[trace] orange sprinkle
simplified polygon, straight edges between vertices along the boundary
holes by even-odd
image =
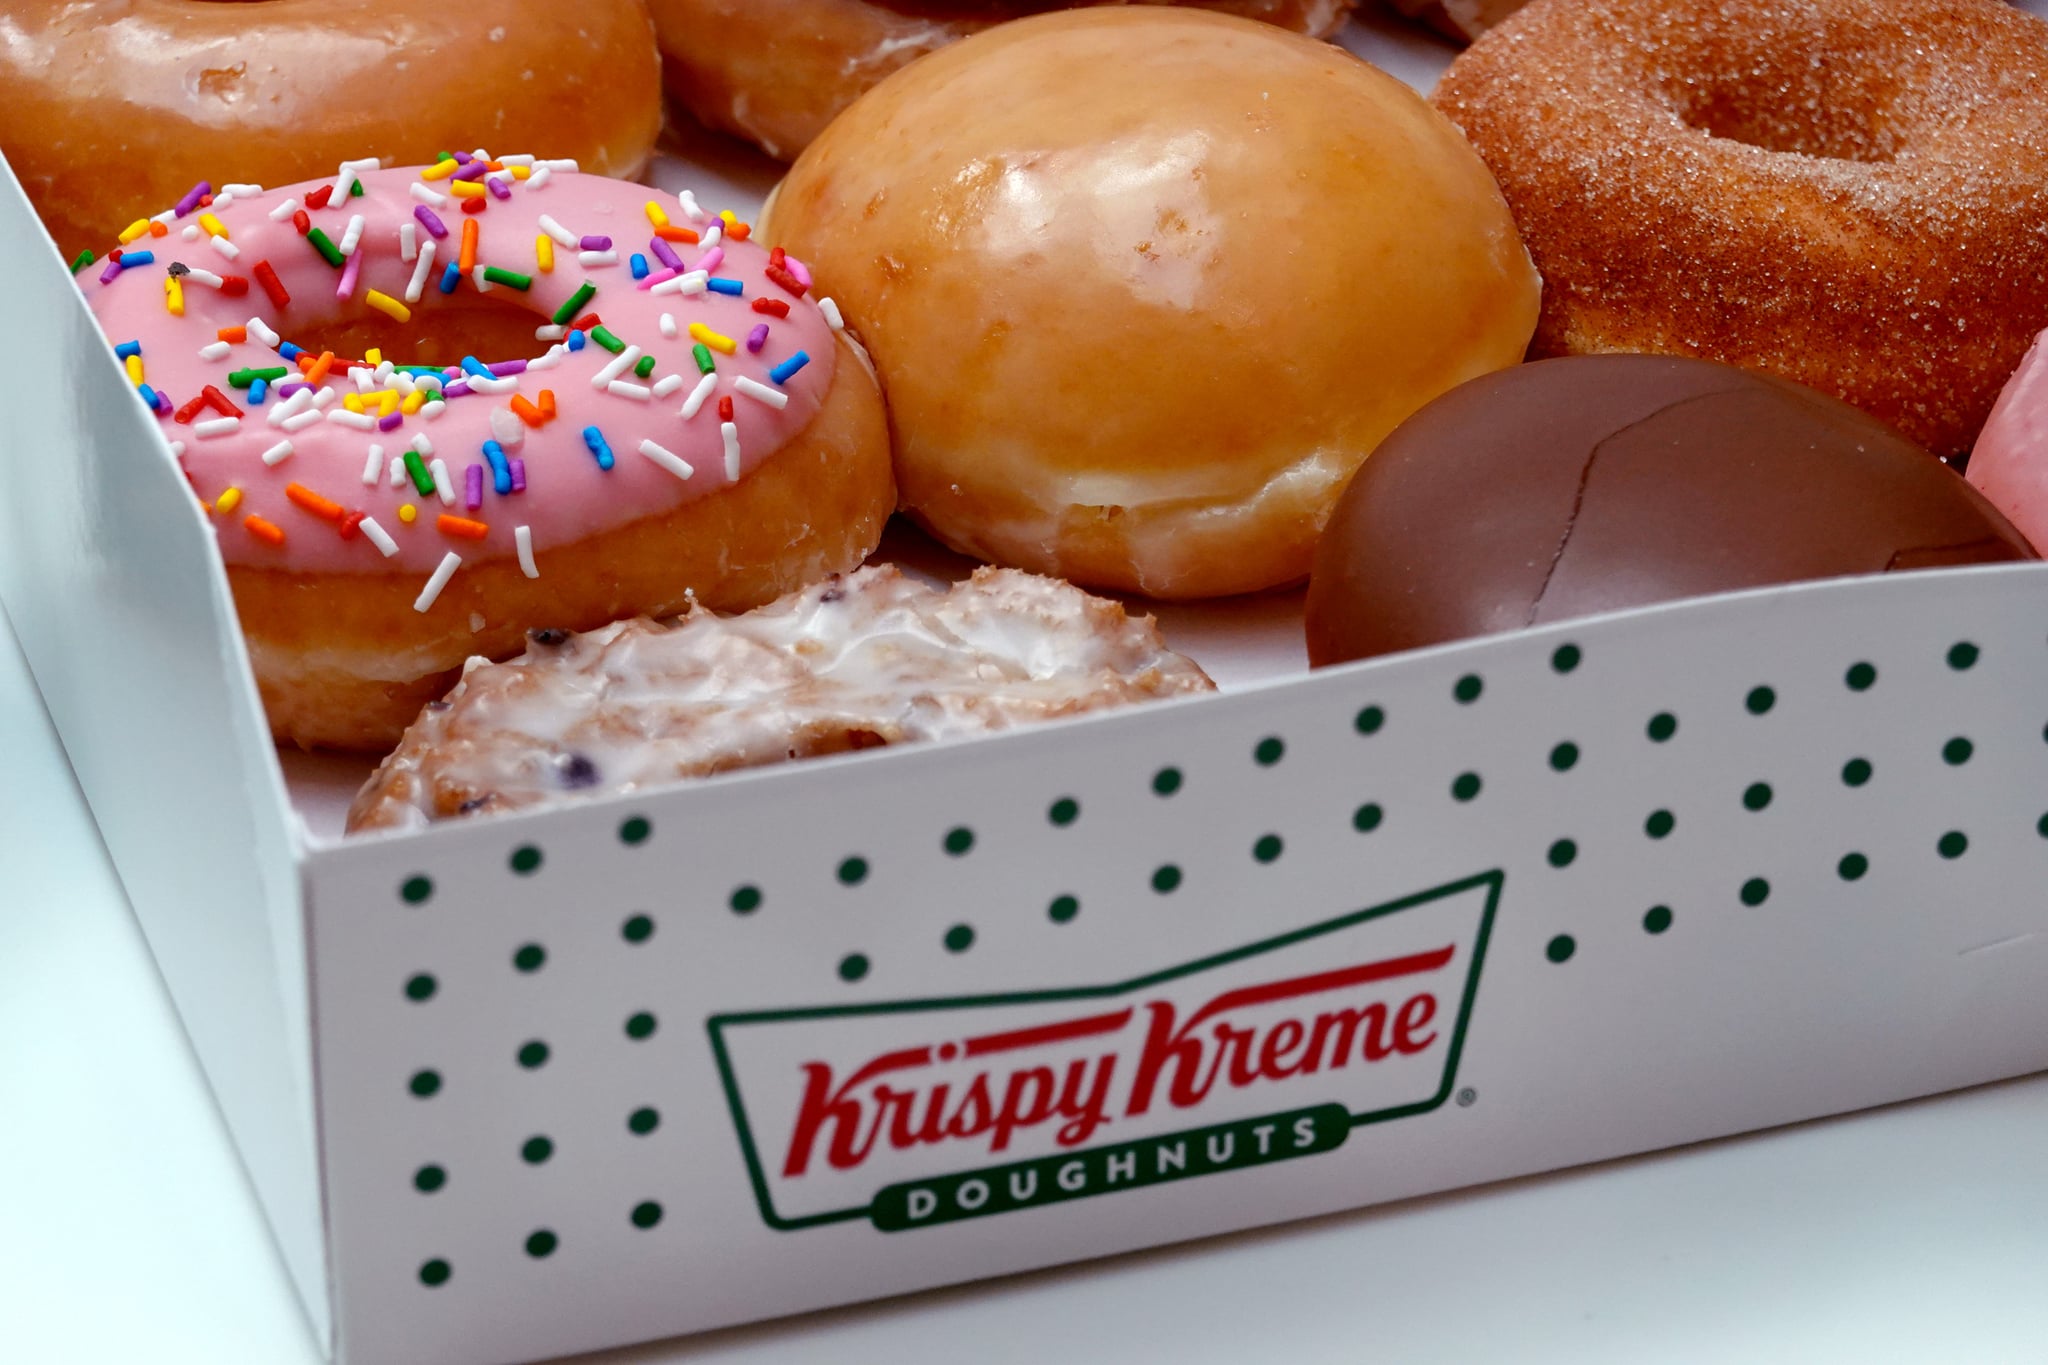
[[[532,428],[538,428],[547,420],[546,415],[523,396],[515,394],[511,399],[509,406],[525,425]]]
[[[732,240],[747,240],[751,234],[751,225],[743,222],[732,225],[725,235]]]
[[[160,238],[168,235],[168,226],[161,222],[151,219],[148,232],[151,237]]]
[[[551,389],[542,389],[539,393],[539,409],[546,418],[551,419],[555,417],[557,413],[555,395]]]
[[[323,382],[336,362],[335,354],[330,351],[323,351],[306,372],[306,382],[317,386]]]
[[[290,501],[309,513],[338,524],[345,515],[345,510],[338,504],[292,481],[286,485],[285,492]]]
[[[476,540],[483,540],[487,535],[490,527],[485,523],[444,513],[438,516],[436,524],[438,529],[446,534]]]
[[[216,336],[219,341],[239,344],[248,340],[245,326],[233,326],[219,329]]]
[[[459,269],[464,276],[469,275],[475,267],[479,235],[479,227],[474,217],[463,221],[459,260]]]
[[[693,244],[700,241],[700,236],[695,230],[672,224],[655,229],[655,235],[665,241]]]
[[[285,540],[285,534],[281,528],[259,516],[253,514],[244,518],[243,525],[247,531],[261,541],[274,547],[282,545]]]

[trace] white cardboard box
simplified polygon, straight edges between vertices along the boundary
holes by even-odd
[[[23,262],[0,380],[11,422],[0,460],[0,592],[317,1328],[343,1361],[509,1361],[633,1341],[1147,1246],[1770,1126],[2048,1067],[2048,565],[1978,569],[1804,586],[1658,608],[1303,676],[1286,601],[1168,614],[1169,630],[1238,688],[1203,697],[950,747],[851,756],[392,838],[333,839],[333,798],[360,770],[280,759],[269,743],[204,519],[11,178],[0,195],[0,250]]]

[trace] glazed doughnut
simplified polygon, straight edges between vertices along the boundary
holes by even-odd
[[[942,46],[1005,21],[1038,11],[1085,5],[1179,3],[1242,15],[1317,36],[1333,34],[1357,0],[649,0],[663,51],[666,83],[671,95],[707,126],[745,138],[779,159],[792,160],[849,104],[892,72]]]
[[[1849,401],[1944,456],[1967,450],[2004,380],[2048,315],[2048,23],[1994,0],[1615,0],[1595,5],[1537,0],[1454,61],[1433,97],[1494,170],[1546,284],[1535,354],[1648,351],[1705,357],[1779,374]]]
[[[446,690],[465,658],[517,653],[530,626],[590,629],[623,616],[676,612],[691,602],[742,610],[861,561],[875,546],[894,499],[880,391],[862,359],[835,334],[838,315],[803,284],[804,266],[740,238],[747,226],[643,187],[511,158],[401,170],[358,170],[182,215],[175,231],[85,268],[78,280],[211,518],[274,733],[305,746],[387,750],[426,700]]]
[[[586,0],[549,6],[516,0],[276,0],[263,4],[168,0],[13,0],[0,11],[0,146],[67,259],[82,249],[104,250],[126,225],[163,207],[205,177],[278,186],[325,173],[348,156],[375,156],[396,164],[416,163],[484,141],[577,161],[592,173],[632,177],[648,159],[661,125],[660,78],[648,19],[640,0]]]
[[[1261,591],[1305,578],[1317,536],[1343,484],[1383,437],[1415,408],[1467,378],[1519,362],[1535,322],[1539,283],[1491,177],[1460,136],[1408,88],[1336,47],[1233,17],[1169,7],[1083,9],[1025,19],[964,40],[905,69],[844,113],[789,171],[766,218],[853,315],[884,379],[904,509],[956,550],[1092,586],[1174,599]]]
[[[1211,691],[1214,683],[1191,661],[1165,648],[1155,623],[1056,580],[986,566],[948,589],[929,587],[885,565],[809,587],[743,616],[724,618],[699,610],[670,627],[646,620],[619,622],[586,634],[535,630],[524,656],[499,665],[476,661],[446,700],[431,703],[361,790],[349,813],[349,831],[419,826],[433,819],[525,808],[570,794],[626,791],[739,768],[886,745],[958,738],[1140,701]]]

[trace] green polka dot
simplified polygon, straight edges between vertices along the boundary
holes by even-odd
[[[1652,717],[1646,727],[1647,736],[1654,742],[1661,743],[1669,740],[1676,732],[1678,725],[1677,717],[1670,712],[1660,712]]]
[[[405,985],[404,992],[407,998],[415,1002],[424,1002],[430,1000],[436,992],[437,984],[434,977],[427,973],[419,973],[410,978]]]
[[[1661,935],[1669,929],[1673,921],[1673,913],[1668,906],[1657,905],[1650,908],[1643,917],[1643,929],[1651,935]]]
[[[1761,811],[1769,806],[1773,798],[1772,788],[1765,782],[1755,782],[1746,787],[1742,796],[1742,803],[1745,809],[1754,812]]]
[[[420,1282],[430,1288],[442,1285],[450,1278],[452,1271],[447,1261],[437,1258],[424,1262],[417,1273]]]
[[[1762,715],[1770,711],[1774,706],[1776,699],[1775,691],[1770,686],[1760,685],[1751,689],[1745,699],[1745,707],[1751,714]]]
[[[1560,674],[1568,674],[1578,666],[1582,658],[1582,652],[1576,644],[1566,643],[1558,647],[1552,654],[1551,663],[1553,670]]]
[[[1972,642],[1962,641],[1952,645],[1947,654],[1947,663],[1951,669],[1959,671],[1970,669],[1980,658],[1980,648]]]
[[[1253,856],[1260,863],[1269,864],[1275,861],[1281,856],[1284,846],[1282,838],[1276,834],[1269,833],[1260,837],[1253,846]]]
[[[750,914],[759,908],[763,900],[762,892],[756,886],[750,884],[737,887],[729,896],[729,907],[733,912],[741,914]]]
[[[411,1076],[408,1083],[410,1091],[416,1097],[427,1098],[436,1094],[441,1087],[442,1082],[439,1073],[431,1069],[422,1069]]]
[[[546,1162],[553,1155],[554,1145],[550,1139],[542,1134],[528,1138],[522,1145],[521,1150],[522,1159],[529,1164],[538,1165]]]
[[[1077,916],[1080,908],[1078,898],[1069,894],[1063,894],[1054,898],[1048,906],[1048,916],[1054,923],[1063,924],[1070,922]]]
[[[1578,850],[1574,841],[1570,839],[1560,839],[1553,842],[1547,851],[1547,861],[1555,868],[1566,868],[1576,859]]]
[[[630,944],[638,944],[646,942],[655,933],[655,922],[648,914],[638,913],[627,918],[621,925],[621,937]]]
[[[1454,798],[1461,802],[1467,802],[1475,798],[1480,792],[1483,784],[1479,774],[1467,771],[1455,778],[1450,789]]]
[[[528,943],[517,949],[512,958],[513,966],[522,973],[530,973],[538,970],[545,964],[546,953],[543,947],[536,943]]]
[[[1860,787],[1869,781],[1873,774],[1873,766],[1869,760],[1859,757],[1847,762],[1842,769],[1841,778],[1844,784],[1853,787]]]
[[[1545,955],[1549,961],[1555,964],[1561,964],[1569,960],[1576,952],[1576,943],[1574,938],[1567,934],[1559,934],[1550,939],[1545,948]]]
[[[1382,807],[1377,803],[1368,802],[1357,807],[1353,814],[1352,821],[1354,828],[1361,833],[1368,833],[1378,828],[1385,816]]]
[[[866,976],[870,967],[869,959],[862,953],[852,953],[842,958],[837,969],[839,977],[848,983],[857,982]]]
[[[1055,826],[1064,827],[1072,824],[1077,818],[1080,810],[1079,803],[1072,797],[1063,797],[1052,803],[1048,811],[1048,819]]]
[[[1549,755],[1549,764],[1557,772],[1566,772],[1573,768],[1578,761],[1580,754],[1578,746],[1570,741],[1564,741],[1554,746]]]
[[[636,1135],[643,1136],[650,1134],[659,1126],[660,1118],[658,1111],[652,1107],[642,1107],[633,1111],[628,1119],[628,1129]]]
[[[423,875],[416,875],[407,879],[400,888],[401,898],[407,903],[417,905],[425,902],[432,896],[434,887],[431,879]]]
[[[1749,879],[1742,884],[1739,894],[1740,899],[1744,905],[1753,907],[1761,905],[1770,895],[1770,884],[1763,878],[1758,877]]]
[[[633,1225],[643,1230],[654,1228],[661,1220],[664,1213],[660,1204],[651,1200],[642,1202],[634,1207],[630,1215]]]
[[[1377,705],[1368,705],[1357,712],[1354,721],[1354,727],[1361,735],[1371,735],[1377,733],[1385,723],[1385,711]]]
[[[1973,743],[1967,737],[1957,736],[1946,742],[1942,750],[1942,755],[1945,762],[1952,766],[1962,765],[1970,759],[1974,751]]]
[[[543,859],[542,851],[535,845],[522,845],[511,854],[509,864],[512,870],[519,875],[530,875],[541,866]]]
[[[1456,700],[1461,704],[1470,704],[1479,698],[1483,690],[1483,680],[1478,674],[1468,674],[1461,677],[1454,686],[1453,693]]]
[[[1152,786],[1155,793],[1161,797],[1171,796],[1179,790],[1183,781],[1183,776],[1179,768],[1168,766],[1156,772],[1152,780]]]
[[[1839,861],[1836,869],[1839,877],[1845,881],[1855,881],[1864,876],[1869,868],[1869,862],[1866,856],[1858,852],[1852,852],[1843,856]]]
[[[1858,662],[1850,667],[1845,674],[1845,684],[1851,690],[1861,692],[1871,687],[1877,679],[1877,670],[1870,662]]]
[[[839,863],[836,873],[838,880],[846,886],[855,886],[864,881],[869,871],[869,866],[866,860],[859,856],[849,856]]]
[[[1937,843],[1937,850],[1942,858],[1952,860],[1960,857],[1968,850],[1968,837],[1961,831],[1950,831],[1941,836]]]
[[[624,1030],[627,1036],[635,1040],[643,1040],[653,1035],[657,1028],[657,1020],[651,1012],[642,1011],[634,1014],[628,1018],[624,1025]]]
[[[2037,831],[2041,837],[2048,840],[2048,813],[2044,813],[2037,824]]]
[[[428,1164],[421,1167],[414,1173],[413,1184],[420,1193],[434,1193],[445,1185],[447,1176],[444,1168],[436,1164]]]
[[[646,840],[651,832],[651,823],[643,816],[632,816],[621,822],[618,833],[621,841],[628,845],[636,845]]]
[[[1259,741],[1254,751],[1255,761],[1262,766],[1274,766],[1284,757],[1285,748],[1284,740],[1276,736],[1270,736]]]
[[[1162,894],[1172,893],[1182,882],[1182,873],[1180,868],[1171,864],[1165,864],[1156,869],[1151,878],[1151,885],[1155,892]]]
[[[1654,811],[1646,818],[1644,827],[1646,835],[1653,839],[1664,839],[1675,829],[1675,816],[1669,809],[1660,809]]]
[[[964,952],[971,948],[975,940],[975,932],[971,926],[964,924],[959,924],[950,928],[944,936],[943,943],[948,952],[959,953]]]
[[[963,826],[953,828],[944,837],[943,844],[945,851],[952,856],[963,856],[973,848],[975,837],[971,829]]]
[[[550,1050],[546,1044],[539,1040],[532,1040],[521,1046],[516,1055],[519,1065],[527,1069],[535,1069],[545,1064],[550,1057]]]
[[[536,1259],[545,1258],[554,1252],[559,1244],[555,1233],[546,1229],[539,1229],[530,1234],[525,1241],[525,1249],[528,1255]]]

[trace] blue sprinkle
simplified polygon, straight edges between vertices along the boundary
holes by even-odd
[[[483,443],[482,450],[492,470],[494,492],[502,496],[512,493],[512,480],[508,462],[502,446],[495,440],[488,440]]]
[[[280,356],[288,362],[296,361],[299,356],[305,353],[302,348],[291,342],[282,342],[278,349]]]
[[[450,262],[445,268],[438,284],[439,290],[444,294],[453,294],[461,277],[461,271],[458,263]]]
[[[713,277],[706,281],[706,286],[709,291],[726,295],[738,296],[743,295],[745,286],[742,280],[719,277]]]
[[[155,258],[152,251],[142,251],[122,250],[120,263],[124,269],[144,265],[154,264]]]
[[[489,369],[473,355],[465,355],[460,362],[461,369],[468,374],[485,378],[496,378]]]
[[[267,381],[259,377],[253,379],[247,392],[247,401],[253,406],[262,404],[266,398],[268,386]]]
[[[141,346],[139,340],[132,340],[116,345],[116,356],[124,359],[133,356],[138,358],[141,354]]]
[[[630,256],[629,265],[633,279],[645,279],[650,272],[646,256],[637,252]]]
[[[586,337],[584,332],[580,330],[573,330],[568,333],[567,338],[568,349],[572,352],[580,351],[586,345]]]
[[[153,410],[160,408],[158,394],[145,382],[138,386],[138,392],[145,404]]]
[[[770,372],[770,378],[779,385],[784,384],[810,362],[808,354],[800,350],[794,355],[772,368]]]
[[[595,458],[600,468],[609,471],[614,465],[614,455],[599,428],[595,426],[590,426],[583,429],[582,434],[583,441]]]

